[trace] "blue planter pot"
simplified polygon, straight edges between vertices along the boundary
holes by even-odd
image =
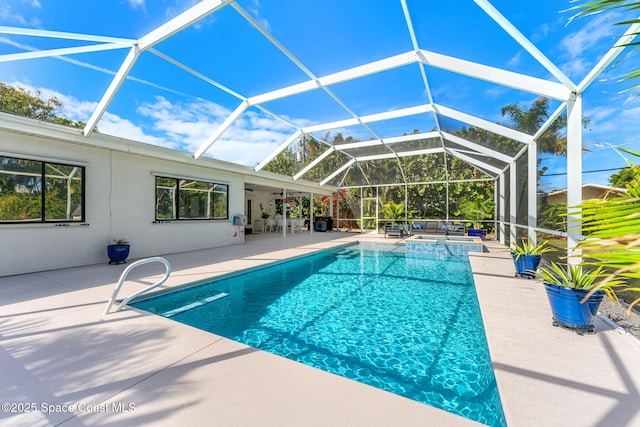
[[[554,321],[563,326],[580,329],[593,329],[593,322],[601,302],[605,293],[604,291],[598,291],[593,295],[583,304],[579,303],[589,291],[585,290],[568,288],[546,283],[544,283],[551,307]]]
[[[481,237],[485,235],[485,233],[484,229],[478,229],[471,228],[467,229],[467,235],[470,236],[474,236],[478,237],[479,236]]]
[[[519,276],[527,278],[531,278],[535,277],[535,273],[542,259],[542,255],[537,255],[525,254],[518,257],[516,253],[512,253],[512,258],[513,258],[516,271],[516,276]]]
[[[109,264],[114,264],[125,263],[130,251],[130,245],[108,245],[107,249],[107,253],[109,258]]]

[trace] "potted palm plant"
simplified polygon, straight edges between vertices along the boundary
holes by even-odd
[[[475,199],[467,199],[460,202],[459,208],[462,212],[464,218],[471,221],[471,227],[467,229],[467,236],[484,236],[486,233],[482,226],[481,221],[492,218],[494,209],[494,203],[490,200],[477,198]]]
[[[542,259],[542,255],[553,250],[548,245],[548,241],[542,241],[535,245],[527,239],[522,239],[520,244],[514,242],[511,246],[511,253],[514,263],[516,271],[515,275],[518,276],[530,279],[535,277],[535,273]]]
[[[572,329],[581,335],[585,332],[593,332],[593,321],[604,296],[607,295],[614,304],[618,299],[614,291],[619,288],[625,286],[625,282],[620,279],[607,277],[602,266],[592,269],[586,268],[582,262],[576,265],[569,265],[565,267],[552,261],[550,268],[540,267],[538,274],[543,281],[552,312],[554,326],[560,326]]]
[[[108,245],[107,249],[107,253],[109,258],[109,264],[116,264],[125,263],[130,251],[130,246],[129,242],[125,239],[114,239],[114,244]]]
[[[390,225],[388,222],[385,226],[385,235],[390,233],[397,234],[400,238],[404,234],[409,234],[409,227],[405,224],[397,224],[404,222],[405,216],[405,207],[404,203],[397,203],[390,201],[383,205],[382,210],[385,219],[393,221]]]

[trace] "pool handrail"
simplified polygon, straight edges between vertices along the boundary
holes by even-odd
[[[120,290],[128,275],[132,270],[140,265],[155,262],[159,262],[165,265],[166,270],[165,275],[161,280],[154,284],[135,292],[121,302],[116,309],[115,312],[122,310],[126,304],[134,298],[143,294],[163,284],[168,278],[171,273],[171,266],[165,258],[159,257],[152,257],[137,261],[128,266],[122,273],[118,282],[104,310],[103,315],[105,315],[109,313],[114,302]]]

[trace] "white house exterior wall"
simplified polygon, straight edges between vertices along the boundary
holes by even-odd
[[[0,130],[0,153],[16,157],[52,160],[86,166],[85,225],[73,223],[67,226],[51,224],[0,224],[0,276],[4,276],[107,262],[106,247],[114,238],[125,238],[131,242],[130,259],[140,258],[176,252],[242,243],[239,235],[234,236],[235,228],[231,222],[232,215],[244,212],[244,178],[242,174],[217,170],[206,167],[120,151]],[[155,212],[155,173],[168,176],[187,177],[229,184],[229,220],[206,221],[202,220],[154,224]]]

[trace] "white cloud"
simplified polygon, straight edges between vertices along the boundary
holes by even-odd
[[[587,24],[584,28],[565,37],[561,42],[561,46],[571,58],[575,58],[579,56],[584,52],[599,43],[605,39],[610,39],[613,44],[613,37],[615,33],[613,14],[606,14],[604,15],[599,15]]]
[[[174,149],[178,149],[180,147],[171,141],[168,141],[162,138],[145,134],[141,127],[134,124],[130,121],[113,114],[105,113],[99,123],[98,126],[100,133],[119,137],[136,141]]]
[[[278,147],[278,143],[268,143],[256,144],[252,142],[248,142],[241,140],[229,139],[225,139],[215,143],[212,148],[208,150],[208,154],[215,158],[249,166],[254,167],[263,160]]]
[[[171,19],[197,4],[201,0],[173,0],[174,4],[169,6],[165,10],[165,16],[169,19]],[[192,28],[198,30],[209,27],[216,22],[216,13],[207,16],[201,19],[194,24],[193,24]]]
[[[291,130],[292,127],[280,120],[275,119],[271,116],[261,113],[254,111],[248,111],[245,116],[241,119],[246,121],[246,127],[253,128],[265,128],[287,132]],[[302,120],[297,120],[298,123]]]
[[[499,86],[500,87],[496,87],[485,90],[484,93],[487,97],[493,100],[495,100],[499,97],[507,92],[506,88]]]
[[[17,23],[22,25],[26,25],[27,21],[22,14],[14,14],[10,5],[6,5],[0,9],[0,19],[7,21],[10,23]]]
[[[545,23],[536,29],[531,38],[533,42],[538,42],[545,38],[546,38],[550,31],[550,25]]]
[[[265,30],[270,31],[271,27],[268,20],[260,16],[260,10],[263,6],[259,0],[254,0],[245,6],[246,9],[253,17]]]
[[[8,2],[4,1],[0,5],[0,20],[1,20],[13,25],[17,24],[21,26],[37,28],[41,26],[41,20],[35,17],[29,18],[21,12],[29,13],[29,9],[19,6],[20,12],[16,12]],[[37,0],[33,0],[30,2],[26,0],[22,0],[21,3],[28,4],[34,9],[41,9],[41,3]]]
[[[514,67],[520,64],[522,59],[522,51],[520,51],[510,59],[507,63],[508,66],[510,67]]]
[[[584,76],[589,71],[590,71],[593,65],[590,61],[584,58],[577,58],[566,63],[562,64],[561,68],[563,72],[567,75],[571,77],[580,76]]]
[[[140,9],[144,10],[145,8],[145,0],[127,0],[127,2],[133,10],[134,9]]]
[[[602,42],[606,42],[608,50],[615,42],[615,37],[617,33],[617,28],[614,24],[616,21],[616,15],[612,13],[597,15],[581,29],[568,35],[561,40],[560,45],[568,61],[561,66],[563,71],[571,77],[577,78],[581,78],[590,70],[593,65],[591,61],[586,60],[583,55],[591,50]]]
[[[164,139],[161,137],[150,135],[145,133],[142,127],[135,125],[130,121],[113,114],[106,112],[98,124],[100,133],[166,147],[171,148],[178,149],[180,145],[173,141]],[[33,94],[40,93],[40,97],[45,100],[56,97],[63,105],[61,114],[72,120],[76,120],[87,121],[97,106],[97,102],[84,101],[47,88],[38,88],[23,82],[10,82],[9,85],[22,88],[29,91]]]
[[[172,145],[189,152],[194,152],[206,141],[231,113],[231,110],[209,101],[201,100],[185,103],[172,103],[163,97],[156,97],[155,102],[140,106],[137,111],[142,115],[152,120],[153,130],[165,134]],[[255,165],[293,133],[294,129],[277,119],[260,112],[250,110],[237,119],[233,124],[207,152],[206,154],[218,159],[251,166]]]
[[[157,97],[151,102],[140,103],[136,111],[138,115],[135,119],[128,119],[109,112],[105,113],[97,125],[100,133],[192,153],[204,143],[233,111],[218,104],[201,99],[195,99],[189,102],[173,102],[163,97]],[[222,160],[254,167],[283,142],[294,133],[295,129],[278,119],[256,109],[251,109],[242,114],[212,147],[207,151],[207,155]],[[47,88],[39,88],[20,82],[14,82],[10,85],[22,87],[34,93],[39,90],[43,98],[55,97],[63,103],[62,113],[70,119],[87,121],[97,106],[96,102],[83,101]],[[361,139],[368,139],[370,135],[354,135],[355,129],[333,129],[330,135],[335,135],[339,132]],[[297,119],[286,117],[293,122]]]
[[[603,106],[599,106],[585,112],[585,117],[589,118],[592,123],[598,123],[608,119],[617,115],[619,110],[619,109],[613,107]]]
[[[636,151],[640,150],[640,114],[640,107],[636,107],[624,109],[609,107],[600,107],[585,112],[585,116],[591,120],[590,131],[583,133],[585,144],[588,148],[598,152],[598,147],[607,146],[624,146]]]

